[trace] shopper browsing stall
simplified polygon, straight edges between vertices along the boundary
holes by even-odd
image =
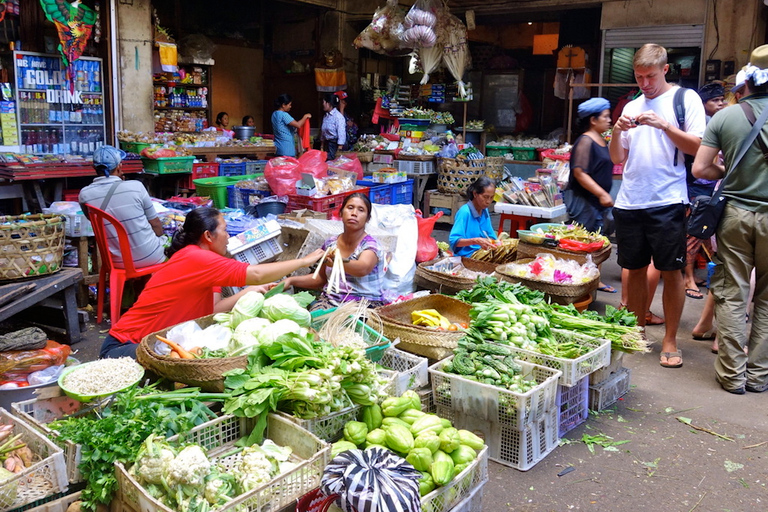
[[[285,287],[292,286],[300,288],[323,290],[322,297],[312,305],[310,309],[325,309],[338,306],[344,302],[365,299],[373,306],[383,305],[382,279],[384,274],[383,266],[385,259],[384,253],[376,239],[365,232],[366,224],[370,218],[372,206],[368,197],[361,193],[353,193],[345,198],[341,207],[341,219],[344,226],[343,233],[326,241],[321,249],[329,251],[321,270],[312,275],[288,277],[285,281]],[[335,274],[340,271],[344,273],[344,279],[337,280]],[[341,258],[341,268],[338,268],[335,258]]]
[[[214,129],[231,138],[235,133],[227,128],[229,123],[229,117],[228,113],[224,112],[219,112],[216,117]]]
[[[78,199],[84,214],[89,218],[88,207],[90,205],[106,212],[122,223],[127,232],[133,258],[133,264],[137,269],[161,263],[166,259],[160,237],[163,235],[163,229],[150,197],[143,184],[138,181],[124,181],[124,175],[122,171],[122,159],[126,156],[125,152],[112,146],[105,145],[96,150],[93,155],[93,164],[98,176],[92,183],[81,190]],[[113,255],[112,259],[119,268],[123,268],[123,261],[117,237],[113,227],[108,225],[108,244]]]
[[[153,274],[135,305],[112,327],[101,348],[100,357],[111,357],[134,356],[138,342],[148,334],[173,325],[217,312],[222,312],[230,310],[242,293],[223,299],[214,287],[255,285],[272,282],[302,267],[308,266],[321,258],[323,252],[319,249],[301,259],[255,265],[251,265],[225,257],[228,239],[225,220],[218,210],[211,208],[198,208],[188,214],[182,228],[174,236],[171,246],[166,250],[169,260],[160,270]]]
[[[458,256],[470,256],[479,249],[491,249],[496,243],[496,236],[491,223],[488,207],[492,204],[495,193],[495,183],[490,179],[484,176],[474,181],[468,188],[467,193],[468,202],[458,210],[449,238],[450,248]]]
[[[329,93],[324,96],[322,103],[323,109],[326,113],[324,116],[321,131],[321,140],[323,149],[327,152],[327,160],[335,160],[337,150],[341,151],[346,143],[346,121],[344,117],[337,108],[340,104],[340,100],[338,96]]]
[[[297,156],[296,145],[294,138],[297,130],[301,128],[311,117],[311,114],[307,113],[297,122],[289,113],[292,107],[292,97],[287,94],[282,94],[277,99],[275,103],[276,110],[272,114],[271,121],[273,128],[275,150],[276,156],[289,156],[293,157]]]
[[[339,91],[334,93],[339,99],[339,105],[338,110],[344,117],[346,125],[346,142],[344,146],[344,151],[349,151],[357,141],[358,135],[358,126],[355,122],[353,117],[349,113],[347,108],[348,104],[348,94],[344,91]]]

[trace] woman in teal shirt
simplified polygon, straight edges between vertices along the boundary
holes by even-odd
[[[292,99],[290,95],[286,94],[282,94],[277,99],[275,103],[276,110],[272,114],[271,120],[273,128],[275,151],[277,156],[287,156],[296,157],[296,145],[294,141],[294,135],[297,129],[301,128],[307,120],[311,118],[311,114],[307,113],[298,122],[288,113],[291,109],[292,105]]]
[[[495,193],[495,183],[490,179],[484,176],[479,178],[468,187],[467,194],[468,202],[459,209],[456,215],[449,239],[451,249],[455,255],[469,257],[476,251],[480,249],[491,249],[495,244],[496,236],[491,223],[488,207],[492,204]]]

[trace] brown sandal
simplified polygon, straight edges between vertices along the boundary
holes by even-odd
[[[646,314],[645,321],[646,319],[646,325],[661,325],[665,323],[664,319],[654,314],[649,310]]]

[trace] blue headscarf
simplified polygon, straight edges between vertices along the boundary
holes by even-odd
[[[596,98],[591,98],[585,101],[578,106],[577,114],[579,119],[599,114],[603,111],[610,108],[610,103],[607,99],[600,97],[594,97]]]

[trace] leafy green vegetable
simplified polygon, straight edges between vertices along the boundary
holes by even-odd
[[[240,323],[247,319],[259,316],[265,301],[264,295],[258,292],[253,291],[245,293],[242,297],[240,297],[232,309],[232,315],[229,326],[231,329],[236,329]]]
[[[305,306],[300,305],[293,296],[285,294],[277,294],[264,301],[261,316],[265,317],[274,322],[283,319],[292,320],[302,327],[309,327],[311,322],[311,315]]]

